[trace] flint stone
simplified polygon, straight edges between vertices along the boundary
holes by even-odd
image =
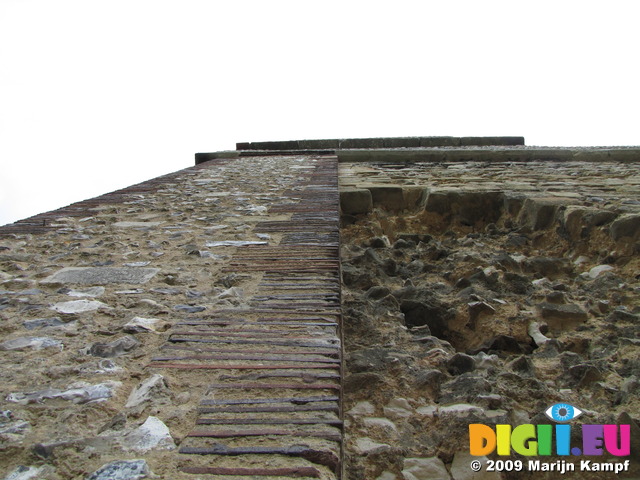
[[[145,422],[138,428],[129,433],[122,439],[124,448],[130,450],[141,452],[146,452],[153,449],[171,450],[175,448],[175,444],[166,425],[156,417],[150,415]]]
[[[21,350],[32,348],[36,350],[40,350],[46,348],[56,348],[63,349],[63,343],[57,340],[47,337],[19,337],[19,338],[8,340],[0,344],[0,351]]]
[[[385,416],[397,419],[401,419],[410,417],[413,413],[413,409],[412,407],[405,398],[396,398],[391,400],[388,405],[383,408]]]
[[[396,475],[388,471],[385,471],[379,476],[374,480],[397,480],[397,479]]]
[[[65,283],[90,285],[119,284],[142,284],[147,282],[161,270],[154,268],[122,267],[66,267],[41,281],[41,283]]]
[[[154,397],[169,395],[169,390],[163,376],[158,374],[155,374],[145,380],[131,392],[124,408],[132,408],[142,404],[142,403],[153,400]]]
[[[447,368],[448,372],[452,375],[459,375],[463,373],[472,371],[475,367],[475,360],[470,356],[463,353],[457,353],[447,361]]]
[[[355,447],[355,451],[360,455],[368,455],[382,453],[391,450],[391,446],[387,444],[378,443],[367,437],[361,437],[356,440]]]
[[[23,322],[23,326],[28,330],[33,330],[41,328],[50,327],[56,327],[66,325],[66,323],[62,321],[60,317],[54,317],[50,318],[45,318],[30,320]]]
[[[164,222],[147,222],[125,221],[116,222],[112,225],[117,228],[145,228],[156,227],[162,224]]]
[[[37,467],[20,465],[10,473],[6,476],[4,480],[36,480],[47,470],[47,466]]]
[[[188,313],[197,313],[206,310],[206,307],[201,306],[181,305],[183,304],[174,306],[174,310],[187,312]]]
[[[158,319],[152,319],[140,317],[134,317],[133,319],[123,326],[123,331],[127,333],[139,333],[150,332],[159,333],[167,330],[170,325],[166,322],[162,320]]]
[[[439,407],[439,412],[441,416],[452,415],[458,417],[465,415],[472,414],[476,414],[481,415],[485,413],[484,409],[476,405],[469,404],[461,403],[457,404]]]
[[[364,425],[368,428],[375,427],[379,427],[386,430],[397,431],[396,425],[390,420],[385,418],[373,417],[365,417],[363,420]]]
[[[105,292],[105,288],[100,286],[92,287],[84,289],[76,290],[71,290],[67,292],[67,295],[74,297],[97,297],[103,295]]]
[[[485,456],[480,457],[472,456],[467,452],[461,451],[455,454],[450,470],[453,480],[499,480],[503,477],[497,472],[489,472],[486,468],[486,464],[488,460]],[[470,467],[471,461],[479,461],[482,466],[479,472],[474,472]]]
[[[10,394],[6,397],[7,401],[24,405],[32,403],[40,403],[44,400],[58,398],[80,404],[103,401],[111,397],[114,389],[120,386],[120,382],[109,381],[101,384],[91,385],[83,382],[68,390],[50,389],[34,392],[18,392]]]
[[[252,245],[268,245],[268,242],[264,241],[242,241],[227,240],[223,241],[207,241],[205,244],[206,247],[214,247],[229,246],[236,247]]]
[[[132,350],[140,345],[140,341],[129,335],[127,335],[107,344],[103,343],[95,343],[88,349],[88,353],[93,356],[104,358],[109,358],[122,355]]]
[[[374,414],[375,410],[374,406],[371,402],[367,401],[362,401],[357,403],[354,407],[347,412],[349,414],[353,416],[364,415],[370,415]]]
[[[0,435],[6,436],[9,435],[17,436],[26,434],[31,428],[31,426],[28,422],[21,420],[15,420],[7,422],[0,421]]]
[[[591,268],[589,272],[586,274],[588,278],[595,279],[601,274],[608,271],[614,270],[614,267],[613,267],[609,265],[598,265],[598,266]]]
[[[86,480],[140,480],[148,477],[151,473],[146,461],[142,459],[138,459],[136,460],[125,460],[115,461],[105,465],[87,477]]]
[[[404,458],[402,473],[404,480],[450,480],[451,478],[443,462],[437,457],[431,457],[427,458]]]
[[[88,312],[97,310],[100,308],[109,308],[107,305],[99,301],[79,300],[73,300],[75,301],[60,302],[55,304],[50,307],[54,311],[65,314],[75,314]]]

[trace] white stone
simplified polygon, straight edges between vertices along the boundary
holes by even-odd
[[[138,317],[134,317],[133,319],[123,326],[123,330],[128,333],[132,333],[149,332],[159,333],[166,330],[169,325],[168,323],[164,321],[159,319]]]
[[[528,333],[534,341],[538,347],[540,347],[552,340],[540,332],[540,324],[537,322],[533,322],[529,324]]]
[[[437,457],[430,457],[428,458],[405,458],[404,460],[402,473],[404,480],[452,480],[443,462]]]
[[[81,300],[73,300],[75,301],[60,302],[53,305],[51,309],[60,313],[69,314],[74,314],[81,313],[98,310],[100,308],[109,308],[107,305],[99,301]]]
[[[101,286],[94,287],[84,289],[67,291],[67,295],[74,297],[97,297],[103,295],[105,292],[105,288]]]
[[[205,247],[212,247],[231,246],[235,247],[251,245],[266,245],[269,243],[265,241],[242,241],[227,240],[223,241],[209,241],[205,243]]]
[[[119,284],[142,284],[147,282],[161,270],[154,268],[124,267],[66,267],[41,281],[41,283],[62,283],[92,285]]]
[[[357,454],[364,455],[376,454],[391,450],[390,445],[381,443],[377,443],[368,437],[361,437],[356,440],[355,445],[355,450]]]
[[[474,405],[462,403],[447,406],[443,406],[439,408],[439,412],[441,416],[452,415],[461,415],[473,413],[482,414],[485,412],[481,407]]]
[[[153,449],[157,449],[170,450],[176,447],[168,428],[161,420],[153,416],[149,416],[145,422],[139,427],[126,435],[123,439],[123,448],[140,452],[146,452]]]
[[[575,265],[578,265],[589,262],[589,258],[585,256],[579,256],[574,262]]]
[[[113,226],[117,228],[142,228],[155,227],[160,225],[164,222],[145,222],[127,221],[113,222]]]
[[[132,391],[124,408],[132,408],[138,406],[144,402],[152,400],[155,395],[168,393],[168,388],[163,376],[159,374],[155,374],[145,380],[137,387]]]
[[[375,427],[379,427],[385,429],[391,430],[395,432],[397,429],[396,425],[390,420],[386,418],[374,417],[365,417],[363,420],[364,425],[370,428]]]
[[[502,476],[497,472],[488,472],[486,468],[487,458],[485,457],[478,457],[470,455],[468,452],[460,451],[455,454],[451,467],[451,475],[454,480],[500,480]],[[478,461],[482,464],[482,469],[475,473],[470,467],[471,461]]]
[[[243,290],[236,287],[231,287],[218,295],[217,298],[222,299],[235,298],[239,298],[243,296]]]
[[[357,403],[354,407],[347,412],[348,414],[353,416],[366,415],[373,415],[375,412],[375,407],[371,402],[367,401],[362,401]]]
[[[383,408],[385,416],[392,418],[399,419],[406,418],[410,417],[413,413],[413,409],[405,398],[396,398],[391,400],[388,405]]]
[[[590,269],[588,273],[589,278],[594,279],[598,277],[601,274],[608,271],[614,270],[614,267],[613,267],[609,265],[599,265]]]
[[[434,416],[438,413],[438,408],[435,406],[423,406],[425,407],[420,407],[415,411],[419,414],[425,416]]]

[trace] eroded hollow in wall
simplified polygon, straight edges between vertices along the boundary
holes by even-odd
[[[635,429],[640,416],[640,354],[640,263],[639,258],[640,216],[570,204],[562,200],[509,194],[498,191],[451,191],[412,196],[411,209],[392,199],[367,213],[342,214],[342,248],[343,306],[346,362],[344,400],[346,424],[346,466],[348,479],[436,478],[417,475],[420,471],[443,474],[441,478],[469,478],[468,425],[472,423],[497,424],[550,423],[543,413],[552,403],[569,402],[591,413],[585,423],[630,423]],[[532,478],[521,472],[485,478]],[[578,472],[569,478],[591,478],[588,473]],[[535,471],[535,478],[554,478]]]

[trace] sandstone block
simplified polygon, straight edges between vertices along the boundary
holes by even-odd
[[[626,237],[627,237],[633,240],[640,238],[640,214],[627,214],[621,216],[612,223],[610,227],[610,234],[613,240],[618,241]]]

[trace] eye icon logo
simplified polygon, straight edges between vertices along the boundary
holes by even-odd
[[[563,423],[571,421],[579,417],[583,412],[579,409],[567,403],[558,403],[549,407],[544,413],[553,421]]]

